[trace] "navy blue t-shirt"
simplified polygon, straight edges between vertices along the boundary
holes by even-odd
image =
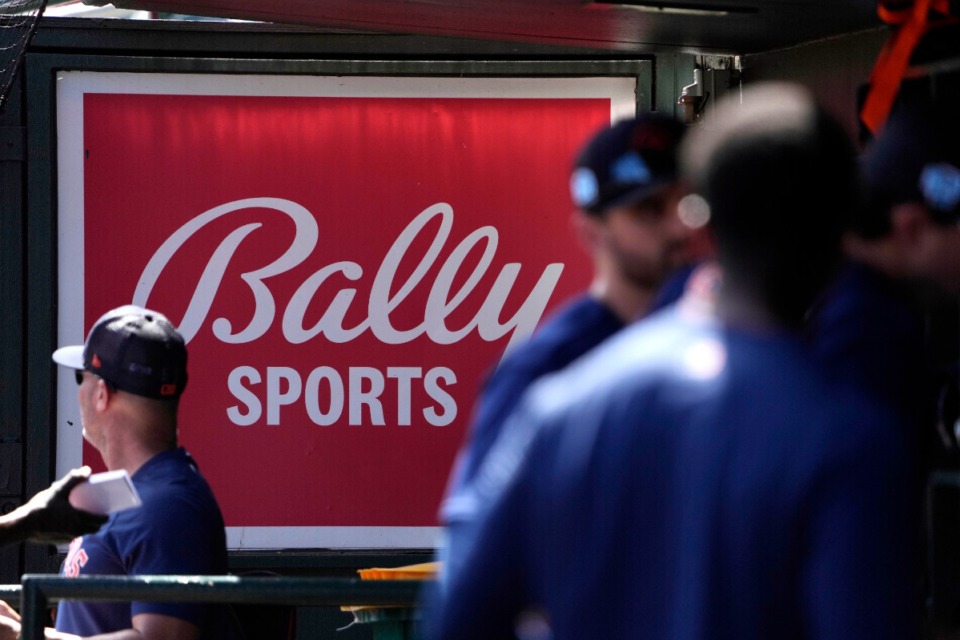
[[[114,513],[98,532],[74,540],[62,566],[61,575],[161,575],[165,574],[210,575],[226,574],[227,558],[224,522],[214,495],[187,452],[179,448],[156,455],[138,469],[131,479],[143,503],[140,507]],[[195,624],[202,630],[209,628],[214,607],[200,603],[148,602],[86,602],[64,600],[58,607],[55,629],[85,636],[131,628],[133,616],[140,613],[157,613],[179,618]],[[206,638],[223,637],[214,632]]]
[[[829,375],[838,382],[859,385],[877,401],[888,406],[915,426],[933,403],[928,394],[930,385],[924,357],[925,341],[922,314],[917,302],[906,286],[863,264],[847,262],[812,312],[808,328],[816,357],[826,368]]]
[[[460,500],[460,517],[470,540],[442,570],[437,594],[426,611],[425,637],[464,640],[511,637],[518,615],[537,610],[551,624],[554,640],[593,638],[718,639],[902,640],[916,636],[912,547],[916,542],[910,462],[901,428],[857,391],[829,383],[798,337],[778,332],[742,332],[706,318],[688,318],[681,304],[626,329],[563,371],[534,383],[470,486],[475,499]]]
[[[582,295],[567,303],[542,323],[529,339],[504,356],[488,377],[479,396],[467,440],[458,457],[447,492],[448,497],[457,494],[463,486],[471,481],[478,467],[500,432],[503,424],[531,382],[544,375],[561,369],[621,329],[625,325],[609,307],[589,295]]]

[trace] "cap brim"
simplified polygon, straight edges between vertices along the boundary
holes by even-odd
[[[675,183],[677,179],[671,178],[661,178],[643,185],[637,186],[626,192],[611,199],[602,206],[601,212],[605,212],[609,209],[635,205],[640,203],[652,197],[662,191],[670,185]]]
[[[78,346],[70,346],[59,348],[53,353],[52,357],[55,362],[60,365],[80,370],[84,369],[83,351],[84,349],[83,344]]]

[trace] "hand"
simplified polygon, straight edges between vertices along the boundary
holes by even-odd
[[[17,640],[20,636],[21,631],[20,616],[9,604],[4,601],[0,600],[0,640]]]
[[[44,542],[66,542],[78,536],[97,531],[107,520],[107,516],[91,513],[74,508],[69,502],[69,495],[73,487],[87,479],[91,471],[88,466],[77,469],[73,469],[46,489],[38,493],[8,516],[15,519],[22,521],[22,538]]]

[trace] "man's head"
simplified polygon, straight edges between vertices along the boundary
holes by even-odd
[[[645,113],[634,119],[622,120],[597,132],[586,144],[575,159],[570,181],[572,200],[582,214],[580,220],[597,260],[611,271],[606,276],[642,290],[656,290],[667,275],[687,259],[686,246],[691,231],[678,219],[676,205],[684,191],[678,180],[677,153],[686,127],[675,118],[659,113]]]
[[[838,263],[841,233],[856,202],[856,164],[852,142],[839,124],[800,86],[782,83],[764,83],[745,88],[738,97],[730,96],[718,102],[709,117],[683,142],[682,167],[694,191],[707,201],[717,254],[725,273],[725,282],[764,305],[780,321],[797,324]]]
[[[862,160],[866,204],[858,212],[854,227],[855,234],[867,240],[888,240],[898,243],[903,257],[901,275],[934,284],[951,293],[960,292],[960,126],[954,109],[925,102],[904,102],[895,109],[880,134],[867,148]]]
[[[641,202],[661,188],[677,181],[677,151],[685,130],[684,124],[665,114],[649,112],[632,119],[622,120],[597,132],[587,143],[576,157],[570,185],[574,204],[590,214],[601,216],[611,209]]]
[[[84,345],[62,347],[54,352],[53,358],[58,364],[75,369],[79,372],[87,371],[102,379],[113,389],[156,400],[174,400],[182,394],[187,382],[187,353],[184,340],[172,323],[160,313],[132,305],[128,305],[111,310],[99,318],[90,331]]]

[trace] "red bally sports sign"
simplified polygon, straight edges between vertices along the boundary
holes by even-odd
[[[484,375],[504,350],[524,339],[548,311],[587,284],[589,265],[569,226],[568,171],[574,150],[601,124],[633,112],[635,80],[615,78],[545,79],[485,79],[226,76],[62,72],[58,82],[59,344],[76,343],[103,311],[131,302],[164,312],[188,339],[190,380],[181,405],[180,441],[195,456],[222,504],[232,548],[423,547],[434,545],[437,507]],[[75,395],[61,373],[58,398],[58,471],[83,462],[101,469],[100,456],[80,439]]]

